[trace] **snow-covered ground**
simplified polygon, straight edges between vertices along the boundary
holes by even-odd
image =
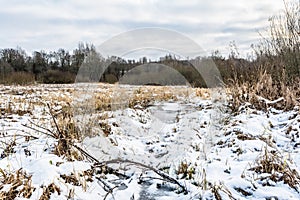
[[[165,94],[146,105],[125,106],[121,108],[94,111],[88,115],[95,121],[86,128],[81,141],[77,141],[76,145],[83,149],[101,163],[96,163],[85,158],[77,160],[55,154],[58,140],[44,133],[45,129],[40,126],[56,131],[46,102],[57,112],[66,107],[72,107],[72,100],[74,96],[74,85],[37,85],[33,86],[0,86],[1,111],[0,124],[1,131],[0,166],[0,199],[43,199],[175,199],[300,199],[299,189],[300,141],[299,135],[300,127],[300,115],[297,107],[290,111],[283,111],[269,108],[267,112],[259,111],[248,105],[241,107],[239,113],[231,114],[226,107],[226,103],[216,101],[195,95],[195,90],[188,88],[186,93],[174,93],[175,97]],[[114,86],[99,84],[96,88],[88,89],[113,97]],[[159,96],[162,90],[154,89],[153,97]],[[128,91],[135,92],[139,87],[125,87]],[[87,134],[86,130],[92,130],[94,134]],[[82,119],[79,113],[74,119]],[[86,96],[80,100],[85,101]]]

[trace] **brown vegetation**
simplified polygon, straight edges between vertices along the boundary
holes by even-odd
[[[230,58],[227,62],[227,66],[231,68],[233,73],[226,72],[226,67],[223,66],[220,58],[216,58],[216,63],[221,63],[219,67],[225,82],[229,88],[229,92],[231,96],[230,102],[230,106],[233,111],[237,111],[240,105],[249,102],[256,108],[265,110],[269,107],[273,107],[283,109],[291,109],[299,104],[300,90],[299,92],[300,62],[300,43],[299,4],[295,1],[288,2],[290,3],[285,2],[285,12],[270,18],[270,25],[267,33],[268,37],[263,37],[259,45],[253,46],[255,51],[255,59],[251,62],[241,59],[237,59],[234,50]]]

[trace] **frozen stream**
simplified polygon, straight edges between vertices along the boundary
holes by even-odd
[[[197,104],[188,104],[181,102],[165,102],[161,103],[157,103],[144,110],[132,109],[125,109],[125,111],[115,112],[115,116],[111,123],[115,123],[119,125],[112,130],[115,134],[108,136],[113,139],[117,145],[109,149],[113,158],[123,158],[140,162],[155,167],[169,167],[187,156],[191,148],[202,148],[200,143],[196,143],[193,141],[199,140],[199,134],[203,137],[206,133],[206,127],[209,123],[209,112],[205,108],[205,106],[200,106]],[[162,188],[159,190],[149,192],[149,189],[153,190],[153,185],[145,183],[141,184],[140,199],[154,199],[165,196],[169,196],[170,188]],[[112,151],[113,148],[117,151]]]

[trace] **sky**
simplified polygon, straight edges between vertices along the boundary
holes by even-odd
[[[256,43],[260,37],[258,31],[263,32],[268,25],[268,18],[279,13],[284,7],[282,0],[206,0],[175,0],[171,1],[155,0],[103,0],[99,1],[93,0],[10,0],[8,1],[0,0],[1,4],[0,9],[0,49],[5,48],[14,48],[18,46],[24,49],[29,53],[38,50],[52,51],[63,48],[71,51],[77,47],[79,42],[93,43],[97,46],[117,35],[134,29],[148,27],[154,27],[171,30],[175,31],[184,35],[197,43],[208,53],[218,50],[224,55],[228,55],[229,51],[229,43],[234,40],[242,56],[246,56],[250,51],[250,45]]]

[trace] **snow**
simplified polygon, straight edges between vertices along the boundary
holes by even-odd
[[[0,101],[1,115],[0,119],[1,133],[0,141],[1,143],[0,154],[3,154],[7,145],[15,139],[14,152],[0,158],[0,169],[7,173],[13,173],[22,168],[27,174],[32,176],[32,186],[36,188],[29,199],[38,199],[44,191],[41,187],[54,183],[61,189],[61,195],[56,192],[51,194],[51,199],[67,199],[70,191],[74,189],[74,199],[151,199],[215,199],[214,187],[223,199],[282,199],[300,199],[300,193],[282,181],[277,182],[267,179],[268,173],[261,174],[249,169],[257,164],[259,158],[266,151],[275,151],[289,167],[299,173],[300,157],[299,153],[300,143],[299,133],[300,129],[300,117],[298,107],[290,111],[277,110],[272,108],[265,112],[254,109],[249,106],[245,106],[235,115],[216,109],[213,101],[195,96],[191,91],[187,100],[179,97],[177,101],[157,101],[146,108],[138,107],[119,110],[95,112],[91,117],[95,117],[106,113],[108,117],[101,121],[112,127],[109,136],[104,136],[101,127],[94,127],[98,135],[85,137],[79,145],[101,162],[115,159],[130,160],[159,169],[163,168],[165,173],[174,178],[187,188],[188,194],[181,193],[178,185],[168,182],[151,170],[131,163],[114,163],[109,166],[130,177],[125,179],[109,173],[94,173],[91,180],[87,182],[82,174],[94,168],[92,162],[86,160],[78,161],[69,161],[66,157],[54,155],[53,150],[57,140],[35,130],[27,128],[22,124],[30,125],[32,121],[42,126],[51,128],[51,117],[45,106],[46,101],[58,110],[66,105],[66,99],[72,99],[74,85],[36,85],[34,86],[0,86]],[[105,92],[112,91],[115,86],[99,85],[87,88],[92,91]],[[64,180],[61,175],[73,175],[78,179],[81,185],[75,185]],[[0,192],[8,191],[11,185],[1,183]],[[31,111],[24,114],[7,110],[10,103],[12,110]],[[190,176],[180,172],[180,168],[185,165]],[[106,184],[112,188],[112,194],[108,194],[104,189]],[[34,135],[36,139],[26,140],[22,135]],[[132,91],[139,87],[123,86]],[[30,151],[30,155],[25,153],[25,149]],[[84,83],[79,86],[85,88]],[[85,101],[84,97],[78,101]],[[54,103],[51,98],[55,99]]]

